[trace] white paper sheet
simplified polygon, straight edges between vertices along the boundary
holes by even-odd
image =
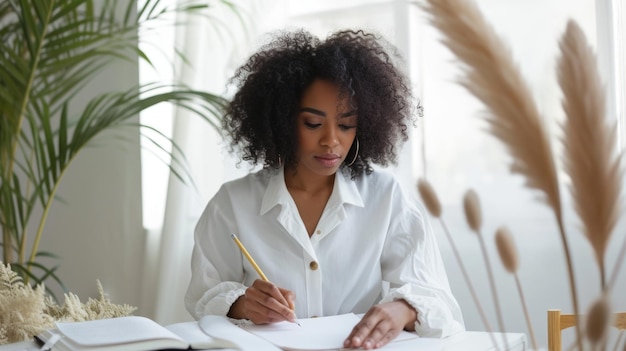
[[[267,341],[257,336],[247,332],[241,328],[233,324],[224,316],[211,315],[207,315],[202,318],[198,322],[201,329],[208,335],[218,338],[229,340],[238,346],[238,349],[246,351],[281,351],[278,347]]]
[[[296,324],[288,322],[284,322],[266,325],[248,325],[243,328],[269,341],[285,350],[335,350],[343,348],[343,344],[355,325],[359,322],[360,318],[354,314],[346,314],[334,316],[317,318],[299,319],[301,327]],[[406,332],[402,332],[393,342],[397,341],[417,338],[416,334]]]

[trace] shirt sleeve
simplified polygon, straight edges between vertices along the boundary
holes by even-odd
[[[230,233],[234,232],[236,228],[232,222],[232,216],[227,216],[224,212],[232,208],[230,202],[223,189],[220,190],[207,206],[196,226],[194,236],[195,241],[191,261],[191,279],[185,297],[185,305],[188,311],[194,318],[199,319],[205,315],[221,315],[226,316],[231,306],[240,296],[244,294],[247,287],[242,284],[243,278],[243,269],[240,254],[230,240]]]
[[[415,329],[418,334],[425,337],[446,337],[461,331],[465,330],[462,314],[458,303],[452,294],[436,240],[431,227],[427,219],[418,208],[416,204],[405,201],[399,190],[395,194],[393,202],[394,206],[394,217],[390,225],[388,236],[384,247],[381,265],[383,274],[383,279],[389,283],[389,292],[383,296],[382,303],[403,299],[417,311],[417,320],[415,324]]]

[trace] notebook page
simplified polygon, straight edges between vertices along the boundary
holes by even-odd
[[[361,319],[353,313],[340,315],[316,318],[302,319],[298,320],[301,325],[301,327],[294,323],[286,322],[264,325],[247,325],[243,327],[245,329],[259,336],[284,349],[291,350],[325,350],[342,349],[344,342],[354,327]],[[393,342],[404,340],[417,338],[417,335],[406,332],[402,332]]]
[[[147,318],[136,316],[115,318],[80,322],[57,323],[57,329],[65,336],[69,338],[78,344],[89,347],[132,343],[151,340],[175,340],[182,345],[188,344],[175,334],[161,326],[155,322]]]
[[[233,324],[224,316],[210,315],[206,315],[198,321],[200,328],[207,334],[213,337],[228,340],[236,344],[240,350],[269,351],[280,351],[280,349],[271,343],[253,334],[248,332]]]
[[[213,337],[205,333],[200,327],[199,323],[196,320],[191,322],[182,322],[169,325],[165,327],[173,332],[189,343],[193,349],[227,348],[236,349],[239,347],[234,342],[221,338]]]

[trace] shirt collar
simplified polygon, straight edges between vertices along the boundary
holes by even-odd
[[[280,169],[272,173],[267,186],[265,192],[262,202],[260,211],[259,215],[263,215],[277,205],[282,204],[286,204],[288,201],[289,194],[284,181],[284,168],[280,168]]]
[[[345,172],[340,169],[336,174],[334,187],[333,192],[331,195],[331,199],[336,197],[338,203],[343,204],[351,204],[360,207],[365,207],[360,193],[357,187],[356,181],[352,180],[350,177],[349,172]]]
[[[284,168],[281,168],[272,174],[270,178],[261,204],[260,215],[263,215],[273,208],[278,205],[286,205],[291,199],[284,180]],[[363,200],[355,182],[350,178],[349,174],[345,174],[343,171],[339,170],[336,174],[333,191],[328,202],[334,202],[340,204],[351,204],[360,207],[364,207]]]

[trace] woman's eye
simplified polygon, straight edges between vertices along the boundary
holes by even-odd
[[[305,122],[304,125],[309,128],[313,129],[317,128],[321,126],[321,124],[317,123],[313,123]]]
[[[349,125],[341,124],[339,125],[340,129],[344,130],[348,130],[351,129],[356,128],[356,125]]]

